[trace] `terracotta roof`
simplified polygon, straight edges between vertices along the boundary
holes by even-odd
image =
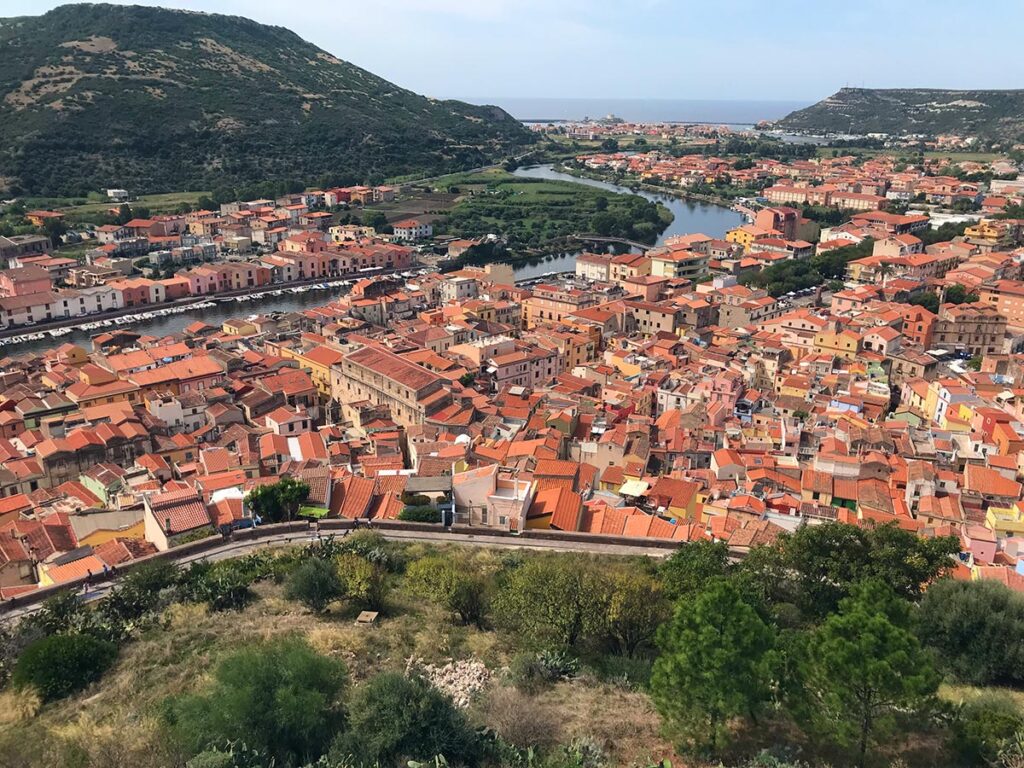
[[[189,489],[187,490],[175,490],[153,495],[149,500],[149,505],[153,515],[159,525],[172,535],[202,527],[210,524],[210,517],[202,500],[196,491]]]

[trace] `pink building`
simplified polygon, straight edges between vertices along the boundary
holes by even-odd
[[[18,268],[0,271],[0,297],[22,296],[49,291],[52,286],[50,274],[46,269],[36,265],[30,265]]]

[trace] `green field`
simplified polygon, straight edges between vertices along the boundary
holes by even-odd
[[[116,208],[120,205],[108,199],[101,192],[94,192],[85,197],[72,198],[52,197],[22,197],[21,202],[27,210],[39,209],[60,211],[65,214],[65,220],[72,225],[86,223],[100,223],[109,209]],[[143,195],[128,202],[133,209],[144,208],[152,215],[176,213],[183,204],[195,209],[201,198],[210,196],[210,191],[194,191]]]
[[[464,237],[477,237],[491,233],[504,235],[512,249],[545,248],[567,244],[573,235],[591,233],[653,243],[673,218],[667,210],[636,195],[618,194],[571,182],[527,179],[496,171],[487,174],[487,185],[477,185],[473,177],[455,180],[459,189],[468,193],[449,214],[449,233]]]

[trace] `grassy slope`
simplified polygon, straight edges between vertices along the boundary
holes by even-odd
[[[521,649],[510,635],[455,624],[442,609],[407,592],[398,579],[386,612],[374,628],[354,625],[356,610],[342,602],[327,614],[319,617],[283,597],[282,587],[266,582],[257,585],[258,600],[241,612],[210,613],[204,606],[175,604],[166,611],[162,626],[150,630],[124,647],[116,664],[100,682],[80,694],[40,709],[30,696],[11,692],[0,693],[0,764],[8,768],[142,766],[164,768],[179,765],[167,749],[158,726],[161,704],[167,697],[202,689],[216,663],[243,643],[294,633],[305,638],[317,652],[343,660],[355,685],[382,670],[404,670],[410,657],[436,664],[467,658],[481,659],[494,673],[488,693],[478,696],[469,713],[476,723],[496,726],[487,696],[507,686],[501,671]],[[553,738],[561,744],[583,736],[603,746],[616,766],[648,765],[669,757],[675,765],[699,765],[674,756],[671,743],[661,732],[661,720],[644,691],[604,680],[586,668],[574,681],[559,683],[528,700],[532,711],[545,713],[554,721]],[[810,765],[843,764],[847,756],[840,752],[811,753],[804,735],[789,720],[768,717],[759,732],[735,733],[734,754],[785,744],[794,755],[803,752]],[[939,731],[909,735],[905,742],[882,752],[900,757],[909,768],[929,768],[948,759]],[[453,547],[440,550],[481,572],[493,572],[507,551]],[[969,700],[991,690],[959,685],[943,685],[939,696],[950,702]],[[410,560],[439,550],[425,545],[411,545],[403,550]],[[1024,693],[1010,693],[1024,708]]]
[[[355,181],[479,166],[533,140],[529,133],[503,110],[427,98],[401,88],[313,46],[286,29],[261,25],[243,18],[131,6],[77,5],[60,7],[41,16],[6,20],[0,27],[0,187],[5,178],[31,194],[72,196],[114,185],[148,192],[201,189],[281,179]]]
[[[299,605],[284,599],[282,587],[263,582],[255,587],[261,598],[241,612],[209,613],[204,606],[176,604],[166,611],[164,627],[153,629],[125,646],[115,666],[100,682],[79,695],[47,707],[31,718],[32,702],[17,693],[0,694],[0,765],[32,767],[70,764],[71,758],[84,753],[89,756],[82,768],[117,765],[171,768],[175,757],[165,751],[158,728],[159,705],[167,697],[201,688],[215,663],[243,642],[294,633],[306,638],[317,652],[343,659],[355,684],[383,670],[403,670],[411,656],[428,663],[442,663],[452,659],[479,658],[496,674],[518,650],[505,635],[454,624],[444,610],[400,590],[391,593],[391,608],[375,628],[355,626],[355,611],[340,603],[325,617],[314,616]],[[659,735],[660,719],[645,694],[583,675],[572,682],[561,683],[539,695],[532,703],[557,715],[557,735],[561,742],[584,735],[603,745],[620,766],[673,756],[670,745]],[[472,558],[482,569],[493,566],[501,551],[457,549],[452,556]],[[479,697],[471,715],[480,723],[487,722],[486,697]],[[409,548],[410,556],[428,551],[418,546]],[[492,685],[501,686],[499,673]]]
[[[937,89],[879,89],[843,88],[835,94],[809,107],[791,113],[776,124],[779,128],[815,132],[852,132],[857,133],[880,132],[894,134],[929,134],[956,133],[982,136],[987,138],[1019,140],[1024,134],[1024,90],[970,90],[956,91]]]

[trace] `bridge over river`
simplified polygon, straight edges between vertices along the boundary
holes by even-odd
[[[621,244],[645,252],[658,246],[652,245],[617,237],[605,236],[590,234],[579,234],[573,236],[573,239],[585,242]]]

